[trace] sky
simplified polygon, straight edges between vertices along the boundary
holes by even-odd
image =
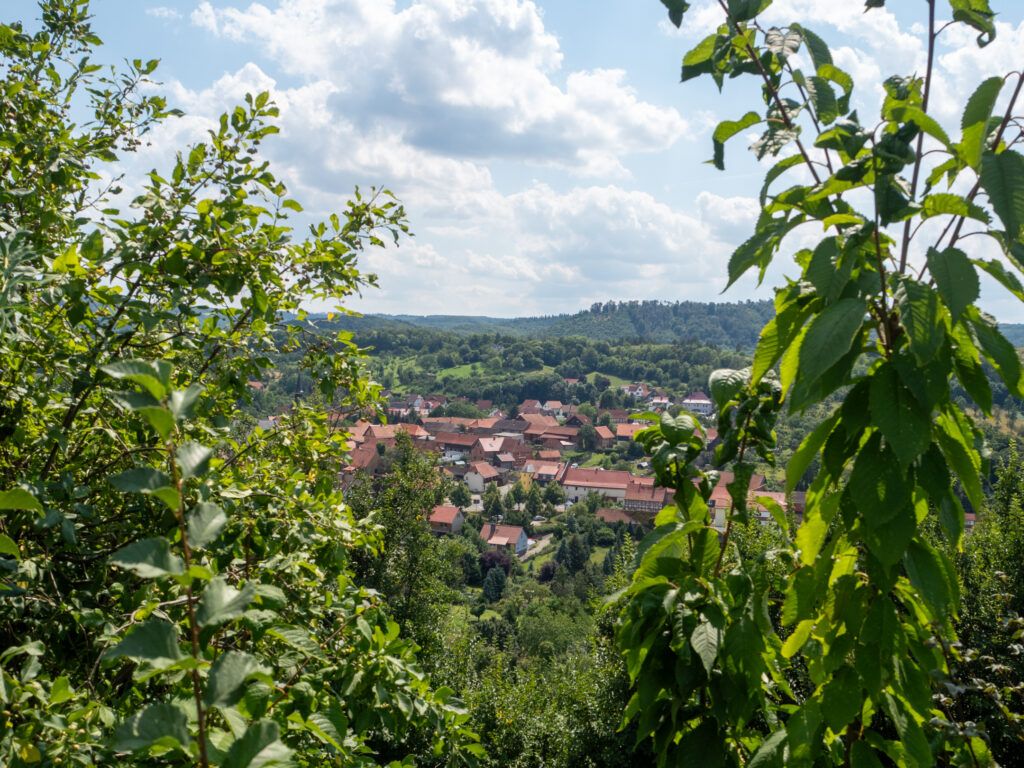
[[[168,167],[175,150],[201,138],[220,113],[239,103],[246,92],[270,91],[281,112],[280,133],[263,146],[277,173],[315,219],[342,210],[354,187],[387,186],[405,203],[413,235],[394,248],[367,253],[361,267],[378,275],[380,286],[347,303],[360,312],[518,316],[574,312],[598,301],[638,299],[729,301],[771,297],[771,286],[796,273],[788,256],[821,235],[803,228],[761,286],[750,276],[725,292],[727,257],[754,230],[758,191],[767,167],[746,150],[757,132],[739,136],[727,147],[725,172],[708,165],[713,126],[756,107],[760,96],[753,83],[730,82],[720,94],[709,79],[679,83],[680,57],[721,21],[715,0],[694,0],[680,31],[671,26],[657,0],[93,0],[94,29],[105,42],[98,59],[160,58],[159,87],[187,116],[162,125],[128,166],[130,174]],[[776,0],[763,19],[781,26],[797,20],[829,41],[836,62],[858,82],[853,101],[867,124],[877,115],[883,78],[924,71],[926,3],[890,0],[890,8],[865,12],[859,1]],[[1024,67],[1024,2],[991,0],[999,14],[997,41],[978,50],[972,31],[951,26],[937,45],[935,114],[955,135],[962,103],[984,77]],[[1003,321],[1024,322],[1024,311],[992,284],[983,282],[983,306]],[[30,0],[3,0],[4,21],[37,16]],[[993,257],[981,237],[965,242]]]

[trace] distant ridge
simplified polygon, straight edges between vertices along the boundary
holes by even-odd
[[[721,347],[753,347],[763,326],[774,313],[771,301],[752,301],[733,303],[673,302],[653,301],[610,301],[593,305],[590,309],[575,313],[536,317],[496,318],[484,316],[435,315],[368,315],[358,318],[338,318],[335,322],[353,331],[375,329],[414,327],[462,334],[493,333],[534,338],[579,336],[595,340],[617,341],[628,340],[662,343],[681,341],[697,341]]]
[[[667,343],[682,341],[696,341],[720,347],[750,349],[755,346],[761,329],[773,315],[773,304],[769,301],[751,301],[734,303],[639,301],[617,302],[595,303],[590,309],[571,314],[531,317],[504,318],[456,315],[397,315],[371,314],[360,317],[335,318],[334,324],[356,332],[363,330],[411,329],[415,328],[468,335],[483,333],[532,338],[584,337],[592,340]],[[1024,324],[1002,324],[1000,328],[1015,347],[1024,347]]]

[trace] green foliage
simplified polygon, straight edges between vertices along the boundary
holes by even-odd
[[[1000,85],[986,80],[964,110],[962,141],[955,143],[929,114],[936,3],[929,0],[929,60],[925,75],[885,80],[881,121],[874,129],[862,127],[848,100],[853,80],[834,66],[825,43],[798,24],[765,30],[757,21],[765,1],[723,3],[723,24],[684,57],[683,79],[709,73],[721,88],[726,77],[753,76],[764,89],[766,132],[752,148],[759,158],[793,150],[767,174],[756,233],[736,251],[729,266],[730,283],[755,267],[762,277],[792,229],[812,221],[829,233],[816,248],[795,254],[801,275],[776,291],[775,316],[762,331],[752,370],[716,372],[709,381],[719,414],[715,466],[733,471],[730,507],[717,531],[707,508],[716,473],[695,468],[705,442],[699,422],[685,414],[668,417],[636,436],[650,454],[659,482],[676,490],[676,506],[659,513],[627,592],[618,634],[634,689],[625,719],[651,739],[660,764],[769,765],[992,765],[995,738],[961,714],[972,674],[957,636],[961,589],[951,555],[963,547],[963,496],[976,511],[982,508],[987,453],[981,432],[953,393],[960,386],[987,415],[993,400],[981,367],[989,364],[1013,398],[1023,396],[1020,358],[992,320],[978,309],[977,265],[958,246],[969,235],[989,236],[1012,267],[1022,271],[1024,157],[1012,148],[1011,124],[1024,79],[1018,72],[1007,79],[1015,86],[1004,114],[991,116]],[[827,407],[823,420],[794,454],[786,473],[790,491],[813,466],[802,522],[791,540],[783,511],[767,505],[785,535],[771,551],[735,549],[731,533],[745,522],[752,454],[773,463],[777,412],[784,403],[792,414]],[[988,3],[952,1],[953,20],[975,28],[983,46],[995,32]],[[1011,715],[1006,689],[990,697],[989,722]],[[771,184],[799,167],[807,176],[776,192]],[[793,56],[806,44],[812,71],[797,70]],[[716,159],[734,124],[727,121],[715,135]],[[983,189],[1002,229],[977,202]],[[910,243],[930,238],[919,264]],[[988,265],[1017,296],[1017,280]],[[932,192],[940,181],[967,194]],[[685,8],[675,7],[673,21],[680,24]],[[843,103],[830,89],[840,84]]]
[[[362,355],[345,334],[321,334],[283,322],[309,298],[336,303],[373,280],[356,269],[357,255],[405,232],[404,211],[384,190],[356,196],[343,211],[297,238],[287,216],[301,209],[258,154],[278,112],[263,93],[224,115],[204,141],[180,150],[169,167],[138,181],[139,195],[122,207],[100,180],[117,174],[113,161],[138,146],[148,128],[174,114],[144,86],[157,63],[136,61],[116,72],[90,63],[96,39],[83,0],[50,0],[42,4],[43,30],[30,36],[19,24],[0,25],[0,175],[0,505],[4,510],[0,540],[0,700],[6,713],[0,735],[0,763],[18,768],[29,765],[368,765],[418,754],[425,760],[473,763],[482,752],[449,690],[433,690],[379,594],[360,583],[352,561],[379,552],[385,539],[376,524],[354,517],[337,490],[345,439],[318,409],[296,405],[283,428],[267,432],[239,428],[240,406],[249,396],[246,380],[265,378],[280,342],[306,335],[305,367],[328,409],[372,406],[377,390],[363,373]],[[91,116],[72,125],[69,114]]]

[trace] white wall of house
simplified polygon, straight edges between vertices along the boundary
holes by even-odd
[[[483,476],[476,472],[470,471],[463,477],[470,491],[474,493],[483,493],[485,489],[485,484]]]
[[[585,499],[589,493],[594,492],[598,493],[610,499],[624,499],[626,494],[625,488],[619,487],[602,487],[565,485],[564,488],[567,500],[572,503]]]

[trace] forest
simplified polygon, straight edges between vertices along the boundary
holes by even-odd
[[[981,306],[980,272],[1024,302],[1024,167],[1020,72],[982,81],[964,106],[955,142],[929,111],[934,43],[946,25],[962,25],[981,50],[997,32],[988,0],[925,0],[926,69],[881,82],[881,114],[863,125],[849,100],[853,85],[822,38],[796,20],[784,29],[760,23],[771,0],[721,0],[718,21],[683,59],[682,81],[751,79],[765,98],[713,130],[713,165],[724,169],[726,141],[756,127],[755,155],[770,162],[754,233],[729,258],[730,283],[784,256],[790,232],[808,223],[817,243],[793,255],[800,276],[776,287],[771,304],[733,305],[738,337],[714,347],[707,305],[618,302],[555,321],[549,338],[492,329],[357,328],[308,315],[309,301],[342,305],[377,281],[361,267],[369,255],[409,241],[407,209],[387,188],[356,188],[340,210],[313,221],[261,153],[281,118],[270,92],[252,93],[161,167],[126,184],[117,165],[181,112],[155,85],[156,59],[103,64],[87,0],[42,0],[40,26],[0,22],[0,764],[27,766],[679,766],[1010,766],[1024,763],[1024,470],[1014,417],[1024,393],[1020,352]],[[567,505],[556,486],[518,482],[505,496],[486,490],[478,512],[404,433],[380,452],[381,470],[344,483],[353,421],[382,408],[384,388],[429,387],[510,404],[528,395],[558,397],[568,378],[584,378],[598,404],[618,378],[711,395],[714,427],[676,408],[648,420],[634,443],[671,499],[645,530],[603,517],[596,494]],[[489,547],[477,532],[500,516],[517,517],[549,545],[526,560]],[[800,519],[765,496],[766,524],[751,513],[750,478],[763,466],[786,492],[807,489]],[[435,537],[425,518],[446,500],[470,512],[460,533]],[[724,531],[712,526],[711,493],[728,475]],[[696,18],[683,0],[662,0],[672,26]],[[685,317],[709,339],[671,334],[667,317]],[[280,423],[264,430],[253,418],[284,406]],[[999,250],[996,257],[972,250],[975,234]]]

